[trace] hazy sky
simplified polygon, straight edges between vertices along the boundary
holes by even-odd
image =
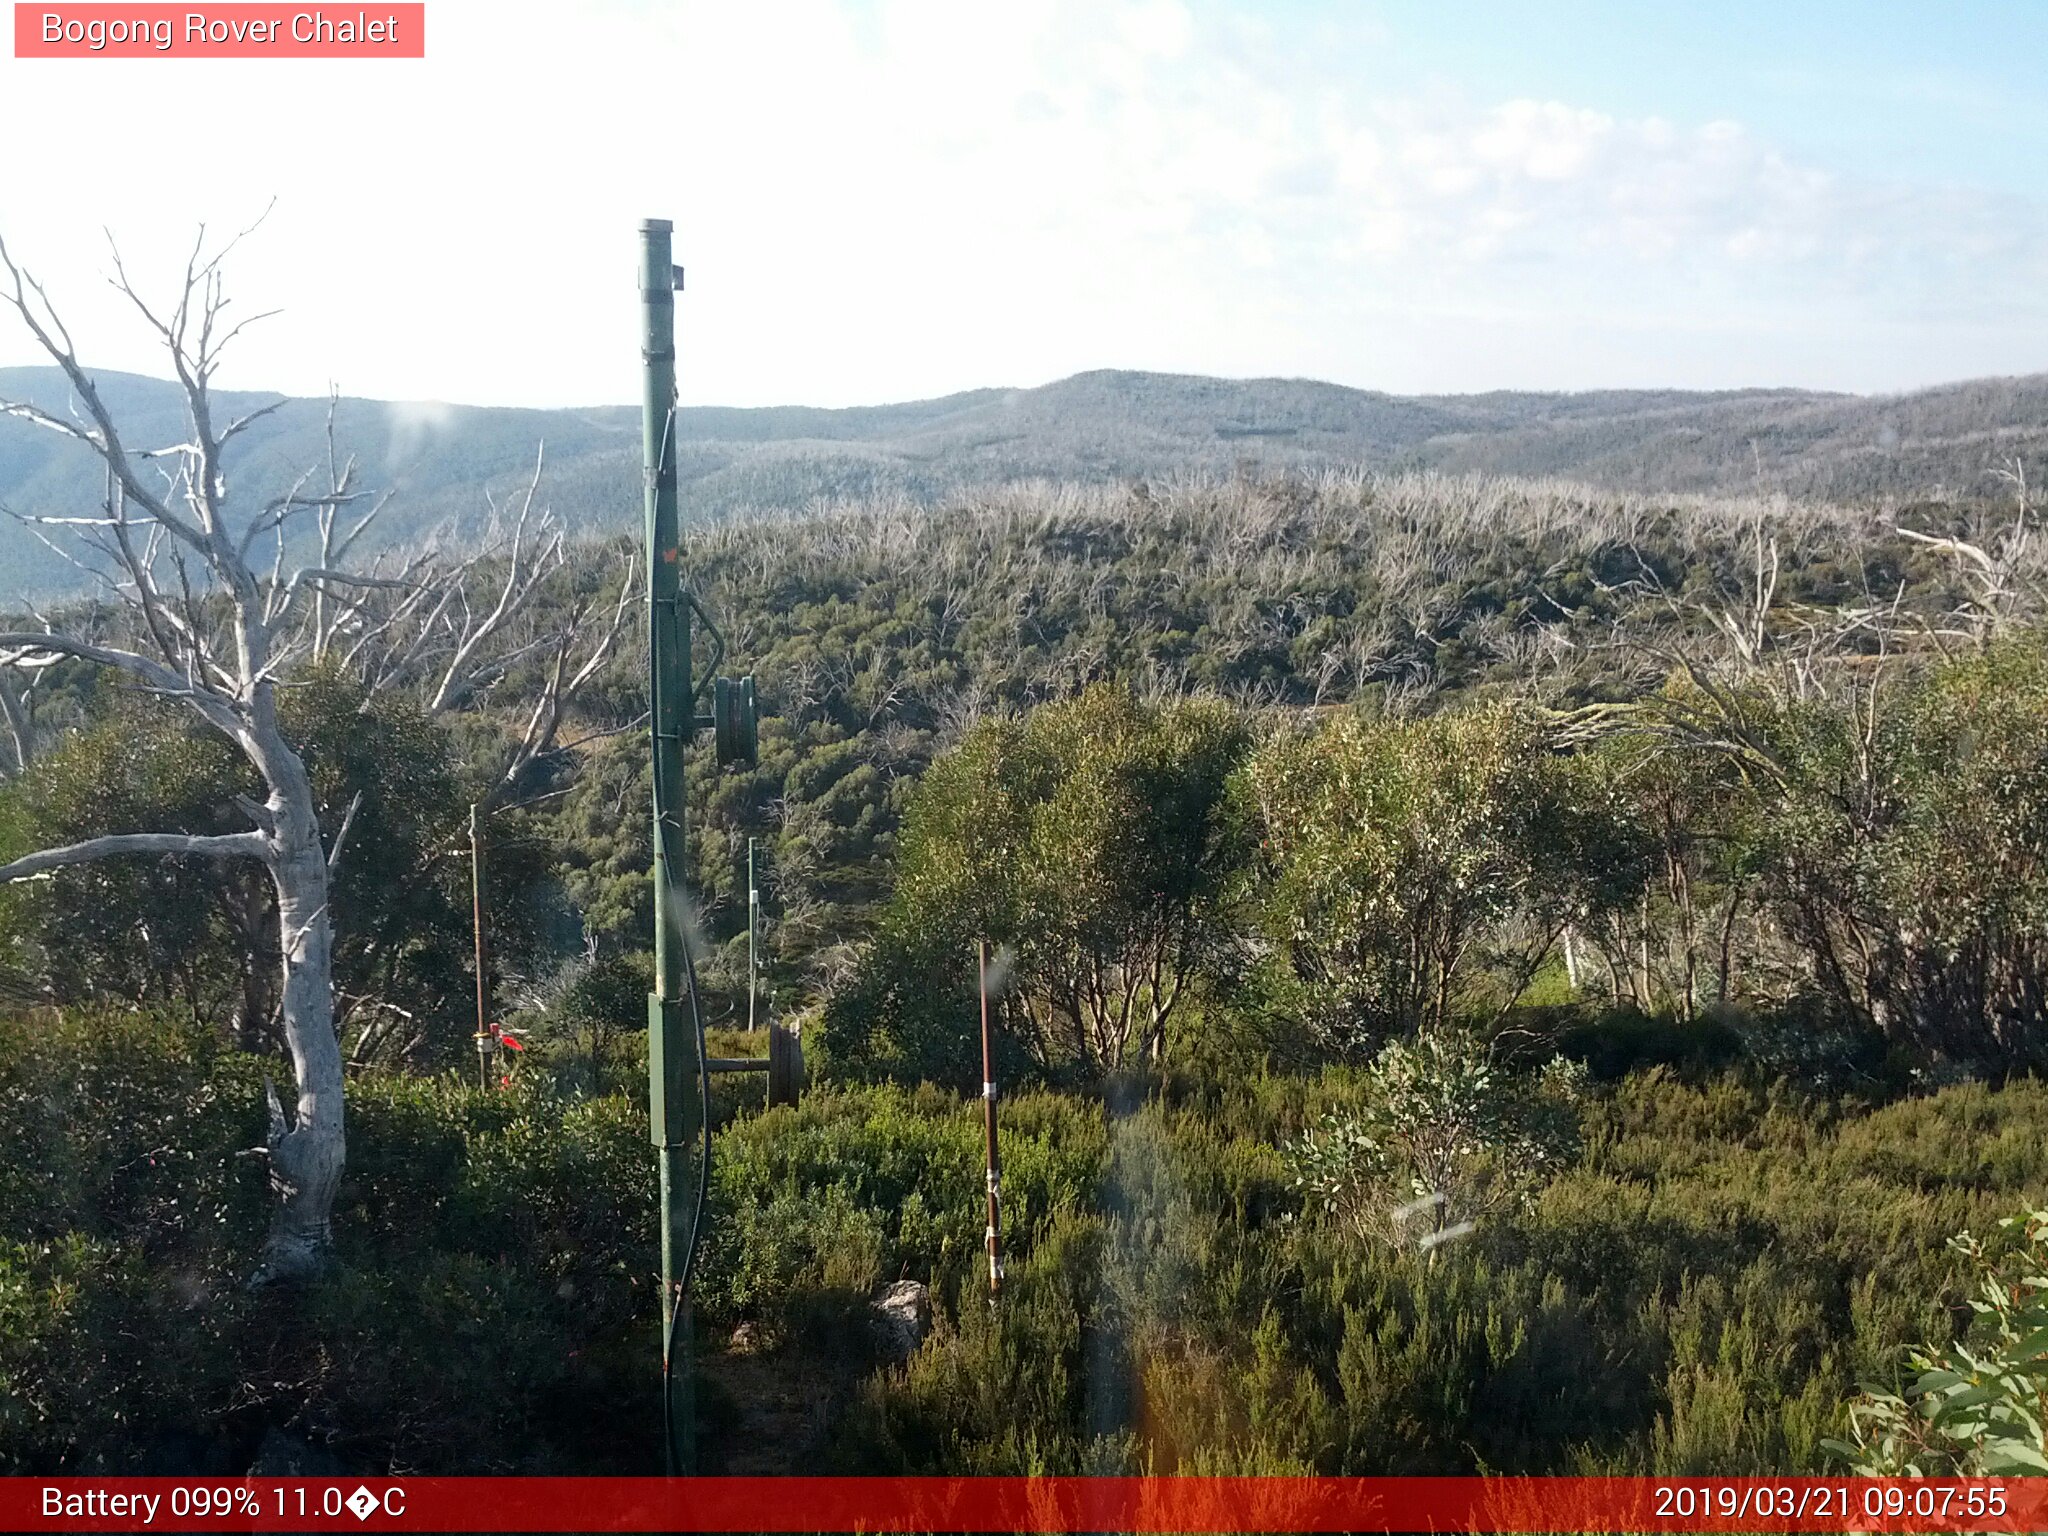
[[[45,280],[95,364],[161,372],[106,290],[105,225],[145,283],[169,283],[197,221],[227,232],[278,202],[230,270],[244,307],[285,310],[245,340],[224,384],[534,406],[636,398],[635,227],[643,214],[672,217],[690,284],[680,310],[682,391],[689,402],[852,404],[1045,381],[1091,367],[1309,376],[1397,392],[1755,383],[1885,391],[1971,375],[2048,371],[2048,3],[1446,1],[1209,5],[1173,0],[968,0],[859,4],[429,0],[425,61],[0,61],[0,234]],[[0,322],[0,364],[33,360],[16,328]]]

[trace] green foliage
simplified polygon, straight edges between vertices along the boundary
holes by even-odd
[[[524,1090],[484,1094],[443,1079],[364,1076],[351,1085],[351,1164],[334,1217],[343,1263],[333,1278],[306,1290],[250,1294],[243,1287],[269,1198],[262,1162],[239,1155],[262,1140],[261,1059],[223,1048],[216,1032],[173,1019],[131,1013],[0,1019],[0,1136],[26,1153],[0,1172],[0,1470],[240,1471],[267,1425],[307,1435],[350,1463],[510,1472],[544,1467],[631,1470],[658,1459],[657,1445],[618,1387],[652,1329],[652,1171],[643,1120],[624,1099],[568,1104]]]
[[[982,1148],[979,1104],[928,1087],[913,1091],[880,1085],[814,1092],[796,1107],[738,1121],[720,1141],[714,1163],[713,1215],[699,1290],[703,1305],[722,1318],[757,1321],[774,1337],[799,1337],[812,1349],[858,1348],[865,1329],[859,1317],[876,1282],[915,1276],[950,1296],[987,1283],[982,1251]],[[1004,1105],[1005,1228],[1009,1241],[1029,1250],[1051,1223],[1092,1206],[1101,1132],[1078,1104],[1027,1092]]]
[[[645,1066],[644,1049],[625,1053],[626,1042],[647,1030],[648,996],[654,989],[652,955],[645,950],[573,960],[556,975],[538,1011],[514,1017],[524,1045],[540,1045],[568,1080],[589,1095],[636,1090]]]
[[[2048,1053],[2048,779],[2048,665],[2038,636],[1835,698],[1741,694],[1725,740],[1660,730],[1664,711],[1696,708],[1695,691],[1679,683],[1589,747],[1556,717],[1520,704],[1483,703],[1399,721],[1350,710],[1316,727],[1276,730],[1213,798],[1216,770],[1240,752],[1238,728],[1205,706],[1155,711],[1158,721],[1202,720],[1208,745],[1182,746],[1177,790],[1130,767],[1166,731],[1109,690],[980,727],[925,774],[904,835],[898,887],[866,962],[832,1001],[830,1040],[843,1069],[966,1080],[973,983],[959,957],[980,932],[1009,943],[1015,964],[1002,1017],[1040,1065],[1116,1070],[1142,1039],[1158,1055],[1170,1009],[1221,1004],[1222,1030],[1263,1034],[1269,1047],[1367,1055],[1385,1041],[1463,1023],[1491,1030],[1535,1006],[1612,1005],[1615,1018],[1672,1015],[1709,1057],[1728,1036],[1776,1069],[1842,1088],[1910,1068],[2012,1070]]]
[[[1573,762],[1549,756],[1542,726],[1525,712],[1499,706],[1393,723],[1348,714],[1318,731],[1280,733],[1248,765],[1240,791],[1259,838],[1261,879],[1252,897],[1262,935],[1275,958],[1260,977],[1265,1005],[1301,1022],[1315,1037],[1340,1050],[1360,1051],[1392,1036],[1440,1030],[1483,1001],[1482,975],[1502,985],[1492,1013],[1520,997],[1562,926],[1587,905],[1586,893],[1627,887],[1638,857],[1611,797]]]
[[[259,964],[264,943],[265,881],[259,868],[192,858],[109,860],[62,870],[45,880],[0,889],[0,928],[9,991],[59,1002],[132,1001],[228,1017],[241,1002],[241,978]],[[247,829],[229,797],[248,788],[250,775],[223,740],[186,724],[166,707],[145,699],[115,695],[100,723],[66,735],[25,774],[0,788],[0,857],[9,858],[111,832],[153,830],[213,834]]]
[[[2016,1069],[2041,1059],[2044,672],[2036,639],[1955,664],[1884,668],[1881,692],[1743,693],[1740,751],[1673,733],[1686,689],[1612,672],[1595,637],[1690,638],[1680,610],[1627,593],[1646,564],[1671,591],[1713,592],[1751,537],[1728,508],[1624,506],[1567,489],[1334,477],[978,497],[914,516],[883,508],[698,532],[687,558],[765,688],[759,770],[692,775],[691,856],[712,1022],[733,1004],[747,837],[762,843],[771,986],[829,1004],[820,1055],[838,1079],[796,1109],[754,1114],[759,1085],[720,1084],[710,1226],[694,1296],[707,1347],[746,1324],[763,1372],[835,1376],[805,1463],[860,1471],[1753,1471],[1814,1469],[1854,1382],[1944,1330],[1945,1237],[2048,1189],[2048,1098]],[[657,1460],[643,1406],[653,1314],[652,1162],[633,1100],[647,921],[644,753],[629,734],[587,743],[567,792],[491,822],[490,895],[501,984],[540,974],[535,1059],[506,1092],[365,1069],[350,1084],[351,1167],[335,1215],[344,1271],[306,1292],[251,1297],[236,1286],[261,1220],[261,1058],[229,1049],[218,1021],[266,1018],[274,939],[262,882],[171,860],[102,865],[0,894],[0,932],[15,988],[64,1005],[1,1023],[0,1222],[0,1463],[10,1470],[236,1463],[252,1430],[282,1422],[366,1465],[456,1471],[643,1471]],[[332,835],[362,793],[334,903],[347,1029],[385,1028],[389,1060],[468,1050],[467,909],[455,813],[499,742],[493,714],[449,731],[319,674],[285,689]],[[79,727],[0,793],[0,855],[125,824],[227,831],[245,771],[161,710],[58,679],[53,718]],[[985,1303],[977,1098],[971,939],[1005,947],[1001,1078],[1109,1085],[1004,1097],[1006,1294]],[[1905,608],[1939,613],[1943,576],[1868,520],[1817,513],[1783,569],[1787,594],[1831,602],[1906,583]],[[909,1362],[879,1366],[865,1344],[870,1288],[901,1275],[933,1282],[935,1328]],[[1358,1234],[1357,1212],[1442,1192],[1441,1227],[1508,1208],[1425,1263]],[[1557,1044],[1621,1080],[1599,1090],[1516,1064]],[[567,973],[546,909],[558,881],[592,947]],[[1922,1087],[1968,1065],[2005,1075],[1872,1107],[1913,1066]],[[644,707],[631,650],[600,690],[618,720]],[[1246,753],[1271,704],[1319,718]]]
[[[333,671],[315,670],[281,694],[280,717],[308,766],[325,837],[335,839],[352,803],[356,808],[332,890],[337,1015],[355,1054],[393,1053],[425,1062],[458,1058],[467,1045],[471,939],[467,867],[453,858],[466,810],[448,735],[402,694],[371,695]],[[59,1004],[117,1002],[176,1007],[229,1028],[246,1044],[268,1044],[280,974],[275,899],[268,877],[254,860],[128,858],[79,865],[0,893],[6,979],[14,990]],[[262,798],[253,772],[228,743],[168,704],[117,697],[104,719],[66,735],[0,792],[0,857],[119,831],[232,832],[250,825],[233,797]],[[495,952],[513,962],[538,944],[539,846],[515,836],[502,839],[488,863]]]
[[[1105,686],[1014,720],[987,721],[929,770],[918,789],[903,836],[897,888],[862,983],[827,1016],[839,1059],[878,1055],[874,1035],[891,1036],[896,1054],[936,1075],[952,1073],[905,1050],[908,1041],[957,1042],[972,1012],[955,1012],[951,1027],[912,1011],[899,978],[955,971],[972,984],[966,961],[974,940],[985,938],[1002,950],[1001,1015],[1007,1034],[1026,1045],[1041,1068],[1076,1063],[1092,1074],[1116,1071],[1138,1054],[1163,1057],[1173,1017],[1213,962],[1222,939],[1222,900],[1238,854],[1224,815],[1225,787],[1246,740],[1233,713],[1212,703],[1150,708]],[[957,982],[928,993],[956,1004],[963,987]]]
[[[1584,1091],[1585,1069],[1560,1057],[1533,1074],[1519,1076],[1499,1070],[1486,1047],[1469,1034],[1428,1032],[1410,1042],[1392,1041],[1383,1047],[1364,1076],[1362,1105],[1326,1112],[1320,1126],[1303,1132],[1288,1148],[1297,1186],[1329,1215],[1356,1233],[1426,1250],[1470,1231],[1476,1221],[1529,1205],[1540,1187],[1576,1150],[1579,1103]]]
[[[456,857],[467,815],[458,764],[448,732],[403,693],[365,694],[359,685],[335,671],[315,670],[281,695],[280,720],[309,768],[324,833],[332,845],[353,802],[357,807],[331,888],[337,1011],[346,1041],[360,1057],[382,1037],[386,1053],[426,1066],[461,1060],[474,1029],[468,861]],[[494,951],[501,959],[519,956],[533,945],[532,887],[541,875],[533,859],[508,846],[495,848],[486,863]],[[276,946],[274,904],[259,872],[262,951],[248,969],[267,986],[274,985]],[[267,992],[260,1017],[270,1017]]]
[[[1992,1246],[1966,1232],[1949,1243],[1970,1262],[1978,1286],[1967,1302],[1974,1317],[1967,1336],[1944,1347],[1922,1346],[1906,1357],[1915,1378],[1902,1393],[1869,1387],[1849,1407],[1850,1440],[1826,1443],[1865,1476],[1942,1477],[1946,1476],[2031,1477],[2048,1473],[2048,1296],[2048,1211],[2033,1211],[1998,1223],[2020,1241]]]
[[[1112,1113],[1098,1099],[1036,1090],[1005,1099],[1005,1295],[990,1309],[981,1264],[980,1103],[930,1087],[832,1087],[773,1113],[741,1113],[721,1130],[696,1305],[711,1370],[728,1329],[751,1324],[765,1381],[843,1377],[802,1464],[860,1471],[1798,1471],[1819,1469],[1842,1402],[1913,1339],[1944,1336],[1949,1232],[1983,1226],[2048,1184],[2048,1088],[1968,1084],[1872,1110],[1729,1074],[1688,1083],[1656,1069],[1586,1096],[1578,1144],[1514,1221],[1490,1221],[1428,1263],[1305,1214],[1282,1147],[1365,1093],[1366,1073],[1336,1068],[1187,1084]],[[21,1153],[0,1167],[0,1467],[240,1471],[269,1424],[314,1438],[351,1466],[445,1472],[644,1471],[660,1459],[643,1406],[654,1313],[653,1170],[641,1114],[629,1099],[556,1096],[541,1073],[489,1094],[448,1079],[363,1075],[352,1085],[352,1165],[335,1215],[344,1271],[306,1292],[251,1295],[240,1288],[265,1195],[261,1163],[235,1155],[261,1136],[260,1064],[201,1027],[130,1014],[0,1021],[0,1136]],[[933,1335],[905,1365],[872,1364],[864,1308],[871,1285],[905,1275],[933,1284]],[[1393,1072],[1387,1084],[1418,1106],[1388,1123],[1429,1124],[1431,1095]],[[1541,1079],[1497,1079],[1493,1092],[1539,1092]],[[1447,1071],[1463,1107],[1473,1080]]]
[[[1587,868],[1590,877],[1569,921],[1584,969],[1600,973],[1615,1004],[1639,1016],[1663,1013],[1692,1026],[1713,1010],[1725,1010],[1745,984],[1737,968],[1752,956],[1754,945],[1736,945],[1735,932],[1755,894],[1757,822],[1770,807],[1720,751],[1673,750],[1667,740],[1625,731],[1597,742],[1582,758],[1579,778],[1606,808],[1606,816],[1578,824],[1598,831]]]
[[[1954,599],[1949,572],[1874,513],[1732,504],[1629,504],[1568,486],[1348,474],[962,493],[914,510],[886,500],[799,517],[707,523],[691,531],[684,557],[698,588],[760,680],[763,718],[759,769],[692,776],[693,889],[714,951],[745,931],[745,841],[759,839],[767,919],[768,981],[784,999],[818,1000],[846,982],[854,946],[873,936],[891,887],[900,821],[923,774],[981,722],[1110,683],[1149,699],[1209,694],[1245,709],[1396,705],[1412,712],[1512,693],[1563,706],[1626,699],[1657,683],[1614,668],[1615,639],[1698,644],[1684,611],[1633,590],[1647,565],[1673,591],[1714,593],[1748,570],[1755,518],[1784,529],[1783,600],[1831,605],[1905,584],[1901,611],[1938,621]],[[608,949],[641,945],[647,928],[644,754],[624,735],[585,748],[578,783],[536,812],[587,929]],[[1717,1000],[1724,841],[1691,837],[1700,885],[1690,948],[1678,940],[1680,899],[1651,892],[1653,988],[1630,991],[1635,971],[1619,969],[1620,999],[1649,1010]],[[640,710],[644,658],[629,641],[603,693],[602,717],[615,723]],[[1616,934],[1606,950],[1641,957],[1635,934]],[[1615,772],[1606,792],[1627,801],[1628,785]],[[1604,857],[1625,864],[1644,855],[1622,847]],[[1563,906],[1604,894],[1560,891]]]
[[[2048,652],[2036,634],[1940,668],[1911,688],[1873,694],[1856,709],[1788,705],[1769,717],[1770,744],[1783,784],[1764,820],[1757,857],[1768,892],[1820,991],[1840,1015],[1922,1055],[2007,1068],[2048,1062]]]
[[[2041,1146],[2021,1149],[2021,1126],[2048,1122],[2048,1100],[2036,1084],[1964,1089],[1853,1115],[1730,1076],[1692,1087],[1656,1072],[1588,1100],[1581,1144],[1518,1222],[1489,1224],[1426,1264],[1330,1224],[1286,1220],[1297,1207],[1287,1162],[1273,1149],[1358,1086],[1340,1069],[1313,1085],[1295,1077],[1234,1084],[1186,1105],[1161,1100],[1109,1123],[1094,1208],[1080,1208],[1012,1251],[1012,1279],[998,1308],[964,1294],[902,1371],[872,1375],[839,1424],[832,1464],[866,1471],[1497,1472],[1817,1472],[1853,1378],[1942,1317],[1943,1221],[1988,1210],[2048,1175]],[[1895,1149],[1923,1145],[1927,1156],[1901,1162]],[[1977,1147],[2007,1148],[1986,1165]]]

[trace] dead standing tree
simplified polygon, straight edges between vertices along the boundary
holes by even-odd
[[[36,520],[62,526],[96,562],[79,562],[118,603],[120,644],[93,623],[0,633],[0,664],[26,671],[68,658],[116,671],[147,692],[180,702],[234,744],[260,777],[264,799],[236,798],[251,829],[223,835],[125,831],[36,852],[0,867],[0,883],[104,858],[166,855],[259,861],[274,891],[281,963],[277,1019],[298,1089],[290,1112],[270,1089],[267,1153],[278,1202],[255,1280],[293,1280],[320,1270],[331,1254],[330,1213],[345,1161],[343,1058],[336,1029],[329,894],[352,814],[325,840],[309,771],[278,721],[277,688],[295,665],[319,657],[346,636],[353,664],[373,687],[415,682],[426,667],[438,669],[431,707],[449,709],[505,671],[507,633],[544,577],[563,563],[560,539],[527,540],[528,491],[503,584],[492,607],[472,615],[468,591],[476,560],[445,568],[431,552],[382,573],[339,565],[367,518],[337,537],[336,514],[361,502],[352,470],[330,471],[328,490],[307,493],[306,482],[248,513],[230,505],[225,453],[241,434],[285,401],[222,422],[210,387],[224,350],[253,319],[229,323],[220,267],[234,240],[208,256],[201,230],[174,306],[162,311],[140,297],[115,257],[114,283],[165,346],[186,406],[188,441],[146,449],[127,443],[43,288],[0,243],[0,295],[71,386],[69,415],[28,402],[0,402],[0,411],[69,437],[95,453],[106,469],[106,498],[95,516]],[[572,668],[590,606],[566,632],[529,632],[513,650],[549,654],[552,673],[507,768],[505,782],[554,745],[564,701],[608,657],[627,606],[624,597],[586,660]],[[299,559],[289,524],[311,515],[320,533],[311,559]]]
[[[515,510],[490,503],[491,521],[476,553],[453,563],[432,548],[404,566],[403,580],[362,583],[346,593],[315,593],[316,606],[303,650],[314,660],[338,661],[373,693],[387,688],[410,688],[430,716],[479,705],[520,663],[533,663],[542,675],[517,737],[510,743],[482,804],[487,810],[504,804],[533,765],[639,723],[637,719],[565,744],[559,738],[569,708],[615,654],[637,595],[637,551],[623,547],[616,562],[619,588],[609,597],[607,582],[538,618],[542,598],[570,567],[567,538],[549,513],[534,511],[545,458],[540,452]],[[330,567],[329,549],[351,547],[361,524],[336,542],[329,496],[321,499],[320,568]],[[355,481],[354,460],[329,474],[337,495],[349,493]],[[492,594],[480,602],[475,595],[483,587]],[[398,594],[377,607],[379,594]]]

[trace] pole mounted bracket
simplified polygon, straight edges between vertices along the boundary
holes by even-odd
[[[650,1104],[650,1142],[657,1147],[690,1148],[698,1137],[701,1112],[695,1034],[682,1001],[648,995],[648,1036]]]

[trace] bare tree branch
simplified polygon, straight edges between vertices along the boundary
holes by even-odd
[[[26,704],[26,693],[18,694],[11,681],[0,679],[0,712],[4,712],[12,746],[16,772],[26,770],[34,755],[34,740]]]
[[[514,526],[504,579],[495,607],[478,622],[470,623],[466,603],[462,633],[428,707],[430,712],[440,712],[472,693],[483,681],[482,673],[471,665],[485,643],[497,634],[526,603],[543,580],[560,561],[562,544],[559,533],[551,534],[544,515],[535,548],[527,549],[525,534],[544,466],[544,445],[537,452],[533,471],[524,493]],[[474,560],[461,569],[473,568]]]
[[[328,856],[327,865],[330,873],[338,869],[352,827],[363,802],[364,792],[358,789],[351,799],[332,842]]]
[[[58,868],[115,857],[140,854],[165,856],[236,857],[265,858],[268,842],[260,831],[207,836],[170,833],[139,833],[102,836],[71,845],[38,851],[0,867],[0,883],[18,881]]]
[[[229,701],[205,691],[195,679],[173,673],[167,667],[137,653],[120,648],[94,644],[63,633],[0,631],[0,665],[27,666],[46,664],[51,657],[72,657],[127,672],[165,696],[185,699],[227,734],[238,736],[243,726]]]

